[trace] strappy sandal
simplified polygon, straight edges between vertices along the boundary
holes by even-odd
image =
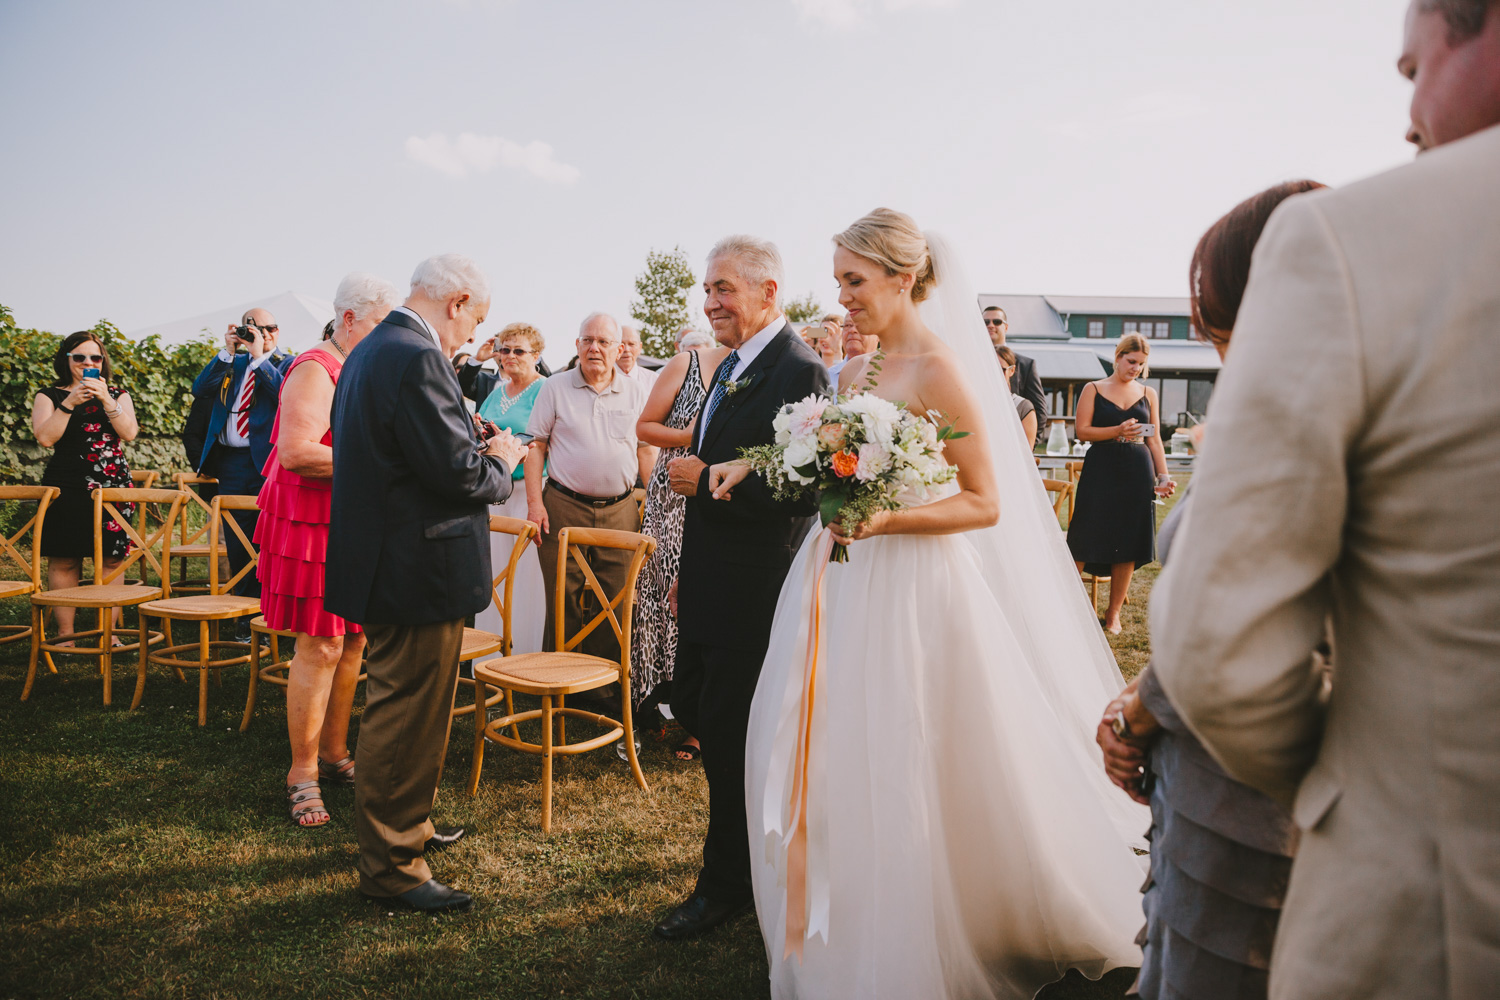
[[[355,757],[351,754],[336,762],[330,763],[319,757],[318,762],[318,771],[320,779],[330,784],[343,785],[353,785],[355,781]]]
[[[701,747],[685,741],[674,748],[673,752],[675,760],[681,763],[688,763],[698,759],[701,755]]]
[[[302,828],[314,828],[327,824],[331,818],[321,797],[321,791],[316,780],[286,786],[286,796],[290,804],[290,818],[293,825]],[[326,818],[319,822],[302,822],[302,818],[312,813],[323,813]]]

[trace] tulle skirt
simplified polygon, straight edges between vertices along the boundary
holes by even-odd
[[[260,514],[253,539],[260,555],[257,570],[261,585],[261,610],[268,627],[326,638],[361,632],[361,627],[327,611],[323,604],[331,493],[329,489],[280,479],[273,473],[281,471],[278,465],[259,493]]]
[[[814,575],[826,557],[816,531],[804,543],[781,594],[770,644],[751,711],[747,749],[747,797],[755,900],[771,963],[771,994],[777,998],[1028,998],[1073,967],[1092,979],[1117,966],[1139,966],[1141,860],[1132,849],[1150,823],[1144,808],[1123,826],[1103,800],[1102,766],[1091,735],[1060,719],[1032,674],[964,536],[883,536],[852,544],[848,563],[827,566],[822,606],[822,635],[808,745],[807,909],[826,912],[826,937],[806,938],[802,958],[786,957],[787,831]]]
[[[512,654],[541,652],[546,616],[546,600],[537,547],[533,544],[522,555],[517,566],[512,595]],[[512,494],[504,503],[491,505],[490,514],[525,520],[527,513],[527,504],[524,485],[518,480],[514,485]],[[513,540],[511,535],[491,532],[490,539],[493,572],[498,574],[509,561]],[[493,602],[476,615],[475,628],[502,635],[503,621]]]

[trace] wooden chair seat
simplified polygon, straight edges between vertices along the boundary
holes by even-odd
[[[188,621],[209,621],[240,617],[258,612],[260,608],[259,598],[247,598],[229,594],[215,595],[205,594],[151,601],[141,607],[142,613],[157,617]]]
[[[110,608],[118,606],[132,606],[159,599],[163,596],[162,588],[128,584],[98,584],[56,589],[33,594],[32,599],[33,604],[47,606],[68,606],[80,608]]]
[[[36,588],[34,584],[29,581],[0,581],[0,599],[25,595],[33,592]]]
[[[171,554],[173,558],[205,558],[209,556],[211,550],[209,544],[189,544],[185,545],[172,545]],[[221,544],[218,548],[217,555],[226,558],[228,553],[227,547]]]
[[[522,693],[539,696],[558,696],[588,691],[620,680],[619,662],[580,653],[532,653],[494,659],[475,665],[475,677],[483,682]]]
[[[473,628],[465,627],[463,636],[460,656],[460,660],[473,660],[500,652],[504,644],[503,637],[495,633]]]

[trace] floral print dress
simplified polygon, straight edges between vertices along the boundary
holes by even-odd
[[[93,551],[93,491],[101,487],[132,487],[131,471],[121,442],[99,401],[91,399],[77,405],[62,436],[57,442],[42,479],[42,485],[57,486],[62,493],[49,509],[44,528],[41,552],[48,556],[91,556]],[[130,541],[121,526],[110,518],[105,524],[104,555],[108,558],[123,558],[130,550]],[[58,407],[69,394],[66,388],[50,387],[40,390]],[[120,513],[129,519],[134,514],[133,504],[120,505]],[[117,401],[123,390],[110,385],[110,396]]]

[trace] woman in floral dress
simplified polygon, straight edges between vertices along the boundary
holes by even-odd
[[[54,356],[55,384],[36,393],[31,421],[38,444],[54,449],[40,483],[59,488],[60,496],[50,505],[40,544],[40,553],[48,558],[48,590],[79,586],[83,558],[93,556],[93,490],[102,487],[131,487],[132,481],[122,442],[135,439],[139,429],[130,395],[110,383],[112,373],[107,351],[95,332],[79,331],[65,338]],[[106,523],[103,550],[106,573],[118,566],[129,551],[130,543],[121,526],[110,518]],[[73,607],[56,606],[54,610],[61,645],[71,645],[76,611]],[[129,519],[134,505],[121,505],[120,513]],[[119,624],[121,609],[115,608],[115,623]]]

